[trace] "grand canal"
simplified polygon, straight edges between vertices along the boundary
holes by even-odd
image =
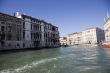
[[[34,50],[24,51],[8,53],[0,54],[0,73],[110,73],[110,49],[104,48],[102,48],[98,46],[94,46],[86,45],[87,46],[82,45],[79,45],[75,46],[68,47],[54,48],[48,49]]]

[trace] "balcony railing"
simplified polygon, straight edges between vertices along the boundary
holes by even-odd
[[[4,35],[6,33],[1,31],[0,30],[0,35]]]

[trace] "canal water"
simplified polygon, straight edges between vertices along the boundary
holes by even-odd
[[[82,45],[79,45],[75,46],[68,47],[54,48],[48,49],[36,50],[24,51],[18,52],[14,52],[10,53],[0,54],[0,73],[110,73],[110,49],[104,48],[102,48],[98,46],[94,46],[86,45],[87,46]]]

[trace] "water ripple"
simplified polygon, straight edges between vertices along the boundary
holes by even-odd
[[[0,73],[19,73],[23,71],[24,70],[25,70],[35,67],[40,64],[42,64],[53,61],[67,57],[74,56],[74,54],[68,54],[70,55],[65,55],[53,58],[40,60],[41,61],[35,61],[30,64],[28,64],[22,67],[20,67],[16,69],[9,69],[0,71]],[[54,67],[56,67],[55,64]]]

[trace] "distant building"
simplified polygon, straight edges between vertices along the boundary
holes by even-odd
[[[50,23],[46,22],[46,21],[35,18],[24,14],[22,14],[18,12],[14,14],[16,15],[14,16],[12,16],[8,14],[2,13],[0,13],[0,50],[14,49],[29,48],[44,47],[58,47],[59,45],[59,34],[58,27],[55,26]]]
[[[99,28],[95,27],[93,28],[87,28],[86,30],[82,31],[82,43],[85,44],[97,44],[102,42],[102,40],[103,42],[105,38],[104,37],[104,30],[103,30]]]
[[[110,17],[108,12],[107,15],[107,16],[104,20],[104,25],[105,37],[105,42],[109,44],[110,44]]]
[[[67,45],[67,37],[60,37],[59,42],[60,40],[60,45]]]
[[[104,32],[105,31],[97,27],[92,27],[94,28],[88,28],[81,32],[77,32],[69,34],[68,33],[67,40],[67,44],[70,45],[83,44],[97,44],[102,43],[105,39]]]
[[[74,33],[68,34],[67,40],[67,44],[70,45],[81,44],[82,32],[76,32]]]

